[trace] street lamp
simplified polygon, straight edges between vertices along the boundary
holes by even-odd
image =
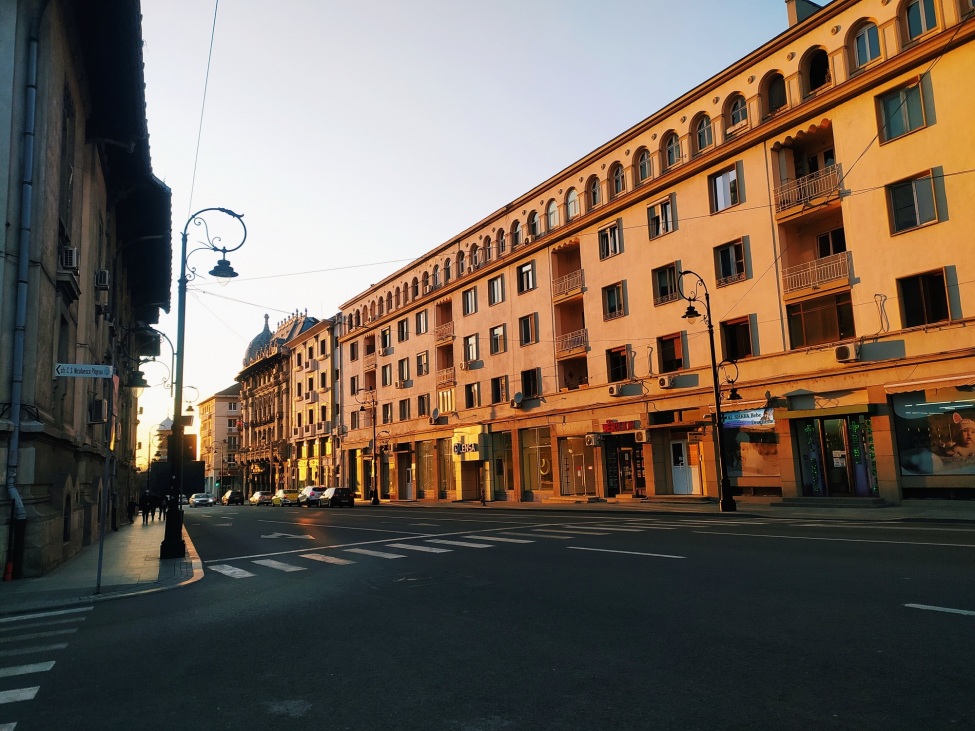
[[[376,390],[367,391],[366,389],[361,389],[355,393],[356,400],[361,404],[359,411],[361,414],[371,410],[373,440],[372,441],[372,475],[371,486],[372,492],[371,505],[380,505],[377,464],[377,398]],[[360,399],[360,394],[365,394],[364,399]]]
[[[714,330],[708,289],[702,278],[695,272],[688,270],[678,271],[678,292],[680,297],[689,303],[683,318],[693,325],[701,316],[694,304],[701,301],[698,289],[703,290],[703,301],[705,309],[704,319],[707,326],[710,350],[713,392],[715,403],[715,419],[714,426],[716,442],[716,455],[719,477],[719,509],[723,512],[734,512],[737,508],[731,488],[724,456],[724,442],[721,409],[720,384],[714,337]],[[692,276],[695,280],[691,293],[685,293],[682,287],[684,276]],[[737,379],[737,365],[735,367]]]
[[[173,450],[170,456],[171,482],[164,539],[160,548],[160,558],[182,558],[185,554],[185,543],[182,537],[182,514],[180,499],[183,489],[183,437],[182,402],[185,337],[185,319],[187,284],[190,278],[195,278],[197,272],[191,268],[187,274],[187,261],[190,254],[203,250],[221,254],[217,264],[210,272],[211,276],[224,279],[238,276],[225,257],[228,253],[238,250],[246,241],[247,231],[241,215],[225,208],[213,207],[200,210],[190,216],[183,229],[181,240],[180,275],[178,282],[177,321],[177,334],[175,359],[174,395],[172,444]],[[242,237],[238,244],[229,248],[223,246],[221,237],[211,235],[204,214],[218,212],[233,218],[242,228]],[[197,249],[187,253],[189,228],[191,224],[201,228],[205,239]]]

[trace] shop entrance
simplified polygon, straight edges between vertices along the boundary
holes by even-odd
[[[700,457],[700,443],[691,443],[687,440],[675,440],[670,442],[671,452],[671,462],[674,494],[701,494]]]
[[[646,486],[642,448],[637,444],[633,433],[620,433],[610,436],[604,436],[603,451],[606,473],[606,497],[614,497],[618,495],[641,496],[645,494]]]
[[[803,496],[864,497],[877,495],[871,429],[869,417],[861,414],[827,418],[801,419],[796,421],[796,432],[801,463]]]

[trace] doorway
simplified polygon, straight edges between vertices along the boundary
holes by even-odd
[[[679,495],[688,494],[701,494],[700,457],[700,443],[691,443],[686,440],[674,440],[670,442],[671,454],[671,461],[673,485],[673,494]]]
[[[801,468],[802,492],[803,496],[830,497],[865,497],[878,495],[871,425],[868,417],[865,413],[827,418],[801,419],[796,421],[796,435]]]

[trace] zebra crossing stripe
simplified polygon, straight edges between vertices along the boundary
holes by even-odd
[[[0,704],[4,704],[9,703],[26,700],[32,700],[36,695],[41,686],[35,686],[33,687],[16,689],[5,691],[0,691]]]
[[[0,657],[8,657],[61,650],[67,647],[66,642],[57,644],[38,646],[0,651]],[[2,727],[0,727],[0,731],[2,731]]]
[[[640,528],[642,530],[675,530],[676,526],[660,524],[650,524],[642,525],[641,523]]]
[[[322,554],[310,553],[312,554],[301,554],[300,557],[303,558],[318,561],[335,565],[346,565],[355,563],[356,562],[340,558]]]
[[[0,678],[4,678],[35,673],[48,671],[53,668],[55,661],[48,661],[46,662],[3,668],[0,668]]]
[[[456,541],[441,539],[428,539],[427,542],[453,546],[477,548],[492,548],[496,546],[480,543],[476,543],[460,541]]]
[[[439,548],[428,546],[413,545],[401,543],[396,543],[392,544],[386,544],[387,547],[400,549],[434,553],[442,553],[451,552],[451,549]]]
[[[613,527],[600,525],[596,526],[577,526],[581,528],[589,529],[590,528],[602,531],[619,532],[642,532],[643,528],[642,527],[634,528]]]
[[[476,540],[481,540],[499,542],[522,544],[527,544],[535,542],[527,539],[510,538],[495,536],[478,535],[476,536],[464,536],[464,538]]]
[[[294,572],[306,570],[306,568],[271,559],[254,560],[253,563],[265,566],[277,570],[285,572]]]
[[[13,731],[16,727],[16,722],[12,723],[6,723],[0,724],[0,731]]]
[[[32,640],[42,638],[71,634],[76,632],[77,628],[42,632],[30,633],[12,637],[0,638],[0,643],[7,643],[26,640]]]
[[[388,559],[406,558],[406,555],[375,551],[367,549],[361,549],[356,548],[352,549],[346,549],[347,552],[355,553],[365,555],[381,558]]]
[[[550,538],[564,540],[569,540],[571,536],[549,534],[538,532],[529,533],[509,532],[505,532],[504,535],[507,536],[528,537],[536,539],[539,538]]]
[[[0,617],[0,624],[22,621],[40,618],[50,617],[90,611],[94,608],[90,606],[77,608],[36,613],[7,617]]]
[[[246,578],[255,576],[256,575],[238,567],[224,564],[216,564],[208,567],[211,569],[232,578],[237,579]]]
[[[609,535],[608,533],[598,532],[591,530],[585,530],[563,529],[553,528],[551,529],[547,528],[543,530],[547,533],[564,534],[570,534],[576,536],[582,535],[599,536]]]

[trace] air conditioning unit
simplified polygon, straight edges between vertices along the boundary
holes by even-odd
[[[79,250],[75,247],[65,247],[60,252],[60,265],[62,269],[72,271],[77,271],[79,267]]]
[[[96,290],[109,290],[110,276],[108,269],[98,269],[95,274],[95,286]]]
[[[525,236],[523,241],[524,245],[527,245],[532,243],[532,236],[528,235],[529,236]]]
[[[107,399],[94,399],[91,403],[89,410],[88,423],[93,424],[107,423],[108,419],[108,403]]]
[[[648,434],[647,430],[636,430],[634,433],[635,443],[644,443],[648,442]]]
[[[671,375],[666,375],[658,377],[658,387],[662,389],[667,389],[675,387],[676,381],[675,377]]]
[[[461,370],[465,371],[470,370],[472,362],[472,361],[465,360],[465,361],[460,362],[460,370]]]
[[[623,395],[623,384],[611,384],[608,390],[610,396],[617,397]]]
[[[511,399],[508,405],[512,408],[517,408],[515,409],[521,408],[521,401],[515,399]]]
[[[401,380],[397,380],[394,385],[396,389],[402,389],[406,387],[406,381]]]
[[[851,344],[835,346],[834,355],[836,362],[841,363],[855,362],[858,361],[858,354],[855,346]]]
[[[392,351],[392,347],[385,347],[379,349],[379,355],[384,357],[390,355]]]
[[[601,439],[600,435],[596,434],[586,434],[585,437],[585,445],[592,447],[601,446]]]

